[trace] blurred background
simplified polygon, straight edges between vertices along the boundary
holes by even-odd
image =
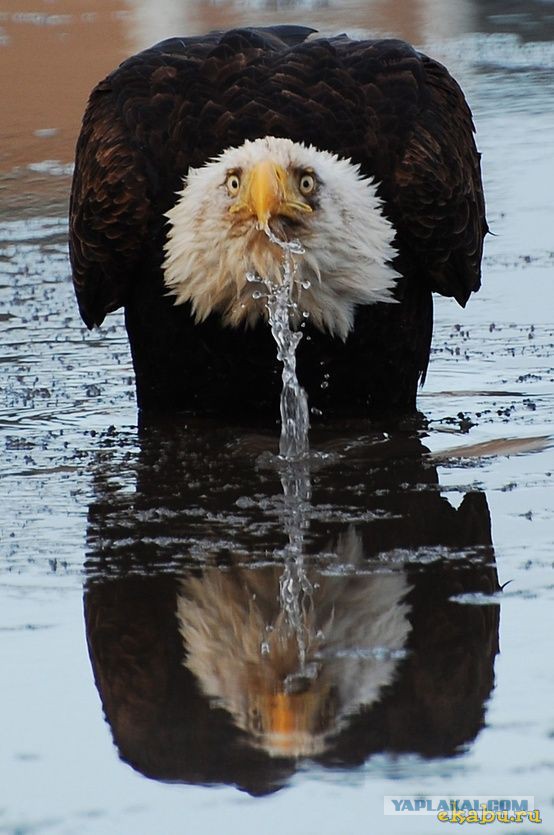
[[[93,85],[128,56],[164,38],[178,34],[195,34],[221,28],[287,22],[308,23],[327,35],[345,30],[350,34],[400,37],[434,53],[435,57],[447,56],[454,72],[460,62],[470,63],[478,54],[485,62],[498,48],[502,35],[524,41],[550,40],[554,31],[554,6],[543,0],[416,0],[395,3],[390,0],[358,0],[352,3],[335,0],[161,0],[12,0],[0,7],[0,97],[4,114],[1,127],[0,178],[7,201],[20,203],[23,211],[30,210],[29,200],[49,189],[51,195],[57,191],[51,177],[68,175],[65,167],[72,161],[75,139],[87,97]],[[18,192],[22,166],[27,167],[25,198]],[[61,181],[56,203],[63,200],[66,183]],[[475,41],[476,32],[484,37]]]

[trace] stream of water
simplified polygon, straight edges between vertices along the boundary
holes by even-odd
[[[260,284],[262,289],[253,291],[258,298],[265,298],[270,328],[276,344],[278,358],[282,365],[282,387],[280,399],[281,430],[279,448],[279,453],[284,459],[289,461],[300,458],[309,453],[309,410],[306,392],[299,384],[296,372],[296,351],[302,337],[302,331],[293,327],[293,320],[302,320],[303,316],[299,311],[298,290],[296,283],[296,259],[304,254],[304,249],[300,241],[285,241],[275,236],[268,227],[265,231],[270,241],[283,251],[282,274],[282,282],[274,282],[256,274],[247,274],[247,280],[252,283]]]
[[[284,692],[293,691],[296,682],[315,674],[314,664],[308,669],[306,662],[307,647],[311,639],[308,623],[313,589],[304,565],[304,536],[309,523],[309,511],[311,495],[309,431],[309,407],[307,393],[299,383],[296,372],[296,350],[302,338],[302,330],[294,328],[294,323],[304,319],[299,308],[299,289],[296,285],[297,259],[303,257],[304,249],[300,241],[287,241],[277,238],[268,226],[265,231],[270,241],[281,249],[283,254],[281,282],[275,282],[255,274],[248,274],[247,281],[262,285],[263,289],[254,291],[265,299],[269,325],[276,344],[277,356],[282,365],[282,387],[280,399],[281,430],[279,444],[279,456],[275,461],[280,473],[284,502],[283,526],[289,541],[283,552],[284,566],[279,582],[280,602],[288,626],[295,636],[298,654],[298,669],[288,674],[283,682]]]

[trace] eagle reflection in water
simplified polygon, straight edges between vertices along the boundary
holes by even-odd
[[[499,591],[485,494],[468,492],[456,510],[439,491],[438,476],[416,432],[366,435],[360,445],[322,440],[331,461],[303,474],[305,495],[287,503],[276,468],[255,466],[257,454],[268,447],[268,438],[241,436],[232,429],[156,425],[143,428],[134,468],[135,492],[120,489],[121,470],[115,451],[102,450],[95,475],[95,498],[89,509],[87,576],[84,599],[88,644],[96,685],[121,758],[152,779],[205,784],[232,784],[257,796],[282,787],[306,757],[324,767],[353,768],[377,753],[413,753],[425,758],[450,757],[462,752],[484,725],[485,703],[493,687],[493,666],[498,647],[499,605],[481,597]],[[452,598],[477,593],[470,605]]]

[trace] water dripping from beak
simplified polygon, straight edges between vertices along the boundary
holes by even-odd
[[[282,385],[280,401],[281,427],[279,450],[280,456],[285,460],[299,459],[309,454],[309,411],[307,394],[298,381],[296,369],[296,352],[303,333],[292,329],[291,322],[298,310],[298,303],[294,298],[295,279],[297,268],[297,259],[304,254],[304,249],[299,240],[286,241],[278,238],[266,223],[264,230],[270,241],[283,250],[282,279],[281,283],[275,283],[262,276],[248,274],[247,281],[261,283],[264,287],[269,323],[277,349],[277,356],[282,365]]]

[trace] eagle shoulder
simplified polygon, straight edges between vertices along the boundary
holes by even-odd
[[[428,207],[427,212],[417,214],[414,234],[420,248],[426,247],[428,260],[427,275],[433,289],[444,295],[452,296],[464,307],[471,293],[479,289],[481,281],[481,262],[484,238],[488,231],[480,163],[481,155],[477,149],[474,137],[475,129],[471,112],[463,93],[458,84],[441,64],[427,57],[422,57],[428,93],[428,101],[416,123],[416,127],[397,172],[398,181],[407,178],[422,205]],[[410,200],[403,211],[410,211]]]
[[[484,237],[488,231],[480,167],[480,157],[475,144],[472,114],[461,89],[444,66],[420,53],[389,42],[388,47],[381,43],[379,68],[370,82],[365,85],[368,108],[379,128],[372,132],[368,153],[372,157],[373,173],[380,179],[389,214],[398,231],[400,272],[409,275],[415,271],[435,291],[455,298],[463,306],[480,285],[480,269]]]

